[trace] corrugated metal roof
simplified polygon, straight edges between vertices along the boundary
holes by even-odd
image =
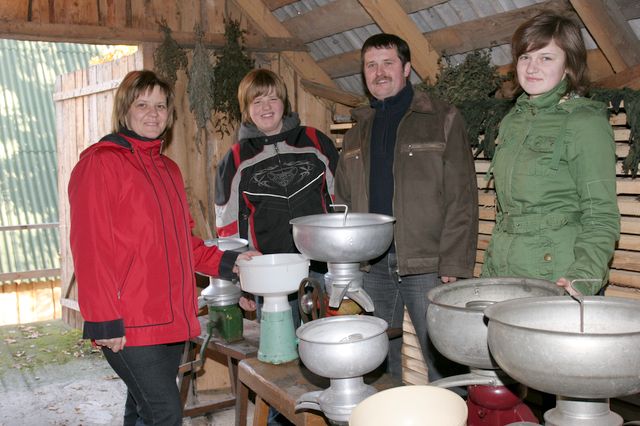
[[[0,274],[60,268],[58,225],[33,229],[18,229],[22,225],[58,224],[58,211],[55,115],[52,97],[56,76],[88,66],[90,58],[104,51],[106,46],[82,45],[63,43],[34,42],[0,39]],[[12,227],[2,231],[1,227]]]

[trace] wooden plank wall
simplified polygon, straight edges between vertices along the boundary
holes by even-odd
[[[23,324],[32,322],[52,320],[61,318],[60,294],[60,280],[48,280],[46,281],[6,284],[0,285],[0,325]]]
[[[616,248],[610,271],[609,284],[604,295],[640,299],[640,200],[640,179],[634,179],[622,172],[622,161],[629,151],[628,141],[630,132],[624,110],[616,114],[612,114],[610,118],[614,131],[618,161],[617,168],[617,183],[618,203],[621,214],[621,236]],[[476,167],[479,196],[479,213],[480,221],[475,273],[476,278],[480,274],[484,257],[484,252],[488,245],[495,222],[495,193],[492,182],[487,188],[484,176],[490,164],[489,160],[477,159]],[[405,310],[404,326],[403,365],[403,379],[406,383],[419,385],[428,383],[426,366],[422,357],[416,335],[408,315]]]

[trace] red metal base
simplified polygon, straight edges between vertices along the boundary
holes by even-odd
[[[530,422],[537,423],[539,422],[530,409],[523,401],[527,391],[526,387],[520,384],[516,384],[511,386],[490,386],[478,385],[468,386],[468,396],[467,400],[468,414],[467,426],[502,426],[517,422]]]

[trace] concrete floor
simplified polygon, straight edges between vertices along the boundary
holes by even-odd
[[[49,365],[36,369],[15,369],[0,375],[0,426],[21,426],[26,425],[51,426],[89,426],[122,424],[122,419],[126,388],[103,359],[89,358],[79,358],[63,365]],[[231,426],[235,424],[235,413],[233,408],[216,411],[209,415],[183,419],[183,425],[192,426]],[[253,404],[249,405],[249,425],[252,419]]]

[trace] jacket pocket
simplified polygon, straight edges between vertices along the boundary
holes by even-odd
[[[355,149],[348,151],[343,152],[343,156],[344,160],[359,159],[361,155],[361,149],[357,148],[359,149]]]
[[[405,153],[412,157],[415,153],[426,152],[444,152],[446,145],[444,142],[422,142],[418,143],[403,144],[401,147],[401,153]]]
[[[554,170],[552,165],[555,154],[556,149],[562,149],[557,145],[563,142],[554,136],[549,136],[539,135],[525,140],[525,147],[526,151],[523,163],[523,169],[527,171],[530,175],[542,176],[551,174]]]

